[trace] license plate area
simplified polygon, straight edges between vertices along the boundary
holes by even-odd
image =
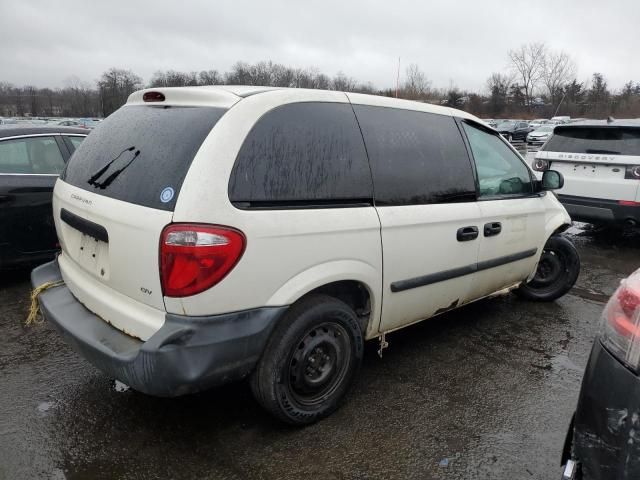
[[[109,238],[107,230],[102,226],[77,215],[63,208],[60,215],[62,220],[66,225],[65,232],[65,242],[68,246],[68,250],[74,260],[84,269],[101,279],[108,280],[110,276],[109,259]]]
[[[108,244],[82,232],[78,232],[80,236],[79,246],[75,256],[77,261],[83,268],[92,273],[101,279],[108,280],[110,276],[108,257]]]

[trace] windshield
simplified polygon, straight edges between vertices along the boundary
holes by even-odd
[[[498,125],[498,128],[503,128],[507,129],[508,128],[512,128],[515,126],[515,122],[503,122]]]
[[[74,153],[61,179],[72,185],[112,198],[153,208],[165,210],[173,210],[180,188],[193,159],[205,138],[224,113],[225,109],[208,107],[146,106],[124,106],[103,121],[99,122]]]
[[[554,134],[544,148],[545,151],[593,154],[599,154],[640,155],[640,128],[626,127],[556,127]]]

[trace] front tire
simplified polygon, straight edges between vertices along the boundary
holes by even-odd
[[[513,138],[512,134],[508,134],[507,136],[507,140],[510,144],[511,142],[512,144]]]
[[[580,261],[578,253],[572,242],[564,236],[554,235],[546,243],[539,261],[535,276],[531,281],[521,286],[514,292],[523,298],[535,301],[553,301],[567,293],[574,286],[580,271]]]
[[[252,391],[257,401],[274,416],[287,423],[300,426],[313,423],[336,410],[355,379],[363,358],[364,342],[357,316],[351,308],[340,300],[324,295],[312,295],[293,305],[271,335],[261,359],[250,380]]]

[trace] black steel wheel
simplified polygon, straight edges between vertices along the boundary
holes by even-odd
[[[563,236],[554,235],[546,243],[540,258],[535,275],[529,282],[520,286],[515,292],[519,295],[530,300],[545,301],[553,301],[568,292],[576,282],[580,269],[580,260],[576,249],[572,242]]]
[[[261,359],[251,378],[252,391],[259,403],[277,418],[294,425],[304,425],[312,423],[328,415],[338,407],[353,381],[361,364],[363,353],[363,338],[356,314],[348,305],[332,297],[321,295],[311,295],[293,305],[271,335]]]
[[[344,378],[348,368],[349,343],[348,332],[339,324],[332,321],[313,327],[303,335],[297,347],[291,353],[291,357],[287,369],[289,385],[293,397],[298,404],[309,406],[318,405],[340,385]]]

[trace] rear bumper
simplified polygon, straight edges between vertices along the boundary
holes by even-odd
[[[596,339],[583,380],[576,414],[573,435],[573,457],[580,465],[584,479],[603,480],[623,480],[640,478],[640,439],[637,432],[640,431],[640,378],[621,364]]]
[[[287,307],[268,307],[206,317],[193,317],[168,314],[162,327],[146,341],[141,341],[116,329],[84,307],[71,293],[67,286],[63,285],[43,292],[39,298],[44,317],[57,329],[71,346],[97,368],[137,390],[151,395],[169,397],[195,392],[243,378],[251,372],[260,357],[272,329]],[[31,276],[32,285],[36,286],[62,279],[56,260],[34,269]]]
[[[565,208],[573,220],[597,223],[617,224],[634,223],[640,226],[640,206],[630,206],[620,205],[617,201],[612,200],[573,196],[558,194],[558,198]]]

